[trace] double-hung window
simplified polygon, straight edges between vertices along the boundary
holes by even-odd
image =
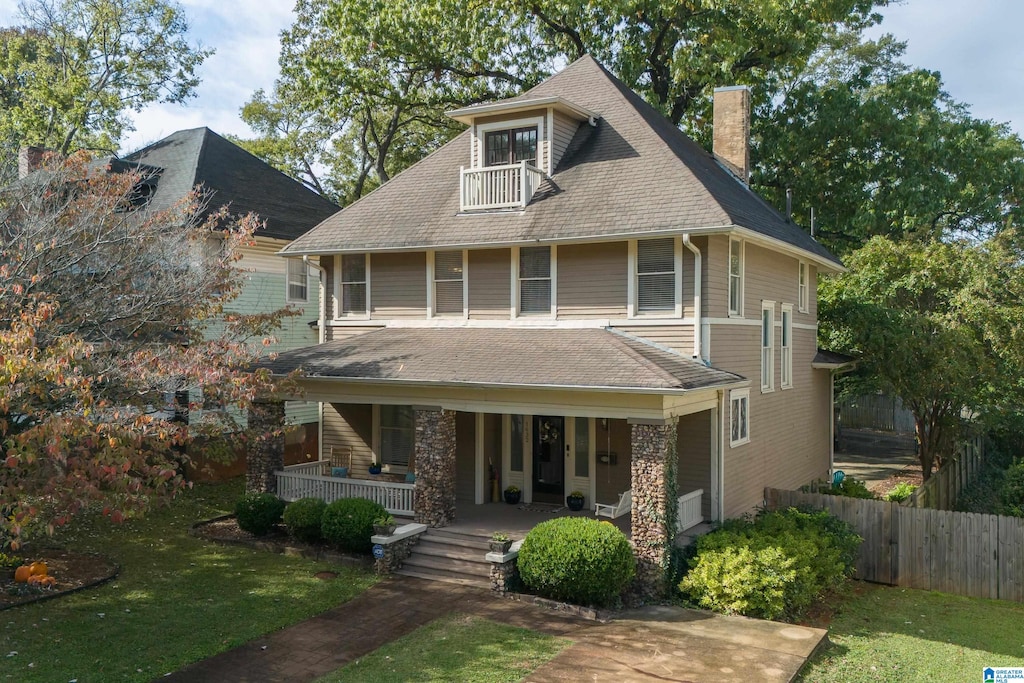
[[[519,314],[545,314],[550,315],[552,311],[552,263],[551,246],[534,246],[532,247],[521,247],[519,251],[518,278]]]
[[[676,238],[665,238],[638,240],[637,244],[636,271],[636,301],[637,311],[641,313],[662,313],[675,311],[677,302],[678,278],[675,249]]]
[[[286,277],[287,284],[286,301],[289,303],[308,303],[308,285],[307,264],[302,259],[294,258],[287,258]]]
[[[792,304],[782,304],[781,309],[781,373],[780,384],[782,389],[792,388],[793,384],[793,352],[792,329],[793,309]]]
[[[743,317],[743,243],[737,239],[730,239],[729,246],[729,315]]]
[[[434,313],[440,315],[452,314],[463,315],[465,308],[464,294],[465,274],[464,252],[460,250],[453,251],[439,251],[434,253],[433,279],[434,295]]]
[[[413,453],[415,442],[415,425],[414,412],[412,406],[404,405],[380,405],[379,410],[380,437],[379,446],[380,464],[395,467],[405,468],[409,466]]]
[[[345,254],[340,257],[339,288],[339,305],[337,313],[340,317],[366,315],[369,309],[368,302],[368,254]]]
[[[800,261],[798,267],[798,310],[803,313],[807,312],[808,308],[809,293],[808,280],[808,267],[806,262]]]
[[[730,391],[730,446],[735,447],[749,442],[749,389],[738,389]]]
[[[774,390],[774,302],[768,301],[762,301],[761,322],[761,392],[769,392]]]

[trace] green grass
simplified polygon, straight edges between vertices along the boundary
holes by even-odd
[[[813,661],[801,679],[806,683],[881,681],[952,683],[982,680],[982,670],[988,666],[1024,666],[1024,605],[1010,602],[975,599],[934,592],[862,584],[857,595],[849,596],[842,604],[829,629],[829,638],[833,644]]]
[[[80,681],[149,681],[166,673],[304,619],[351,599],[375,581],[370,573],[267,552],[217,545],[187,535],[191,523],[230,510],[241,493],[240,482],[224,485],[207,485],[183,494],[168,507],[155,510],[145,517],[116,526],[103,519],[82,519],[55,541],[71,550],[101,552],[121,565],[121,574],[111,583],[61,598],[0,612],[0,681]],[[340,572],[337,579],[322,582],[313,575],[324,568]]]
[[[427,682],[498,683],[518,681],[570,645],[570,641],[472,616],[455,614],[438,619],[401,638],[384,645],[368,655],[319,679],[316,683],[338,683],[372,681],[379,683]]]

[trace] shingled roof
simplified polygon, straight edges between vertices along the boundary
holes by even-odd
[[[522,100],[558,95],[601,116],[595,127],[582,123],[547,184],[524,210],[459,214],[459,170],[469,159],[470,131],[466,131],[368,195],[334,215],[285,249],[288,254],[517,243],[544,240],[582,239],[701,230],[726,231],[739,226],[799,250],[825,266],[842,267],[840,262],[801,228],[788,221],[641,98],[588,55],[523,95]]]
[[[211,194],[208,204],[209,211],[228,205],[231,214],[242,215],[251,212],[258,214],[267,224],[256,234],[288,240],[293,240],[338,211],[339,207],[208,128],[203,127],[177,132],[123,158],[121,162],[134,162],[157,168],[157,186],[149,205],[155,210],[168,209],[198,185]]]
[[[702,365],[673,351],[618,332],[601,329],[421,328],[386,328],[301,349],[283,352],[273,359],[261,361],[260,365],[281,376],[300,369],[307,378],[333,378],[354,381],[387,381],[426,384],[463,385],[481,384],[515,386],[618,389],[626,392],[651,391],[682,391],[708,388],[747,382],[744,377]]]

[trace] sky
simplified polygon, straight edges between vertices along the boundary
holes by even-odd
[[[883,10],[884,21],[868,35],[875,36],[885,31],[908,43],[906,61],[915,66],[940,71],[947,91],[956,99],[969,105],[974,116],[1009,123],[1018,134],[1024,135],[1024,50],[1021,45],[1019,28],[1024,24],[1024,3],[1019,0],[906,0]],[[153,105],[132,116],[136,129],[125,137],[121,152],[128,153],[178,130],[206,126],[219,133],[246,136],[253,134],[238,116],[241,107],[259,87],[270,91],[278,72],[279,34],[292,23],[294,0],[179,0],[189,17],[193,39],[217,51],[200,68],[201,83],[197,97],[182,105]],[[15,23],[16,1],[0,0],[0,26]]]

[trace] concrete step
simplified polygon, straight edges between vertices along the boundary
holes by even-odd
[[[456,532],[452,532],[441,529],[430,529],[420,537],[420,543],[427,541],[476,549],[478,548],[487,551],[490,538],[489,536],[467,534]]]
[[[490,574],[490,562],[476,562],[445,557],[439,557],[418,553],[414,553],[403,561],[403,568],[428,569],[448,572],[453,574],[479,576],[487,578]]]
[[[395,572],[396,575],[405,576],[429,580],[482,588],[486,590],[490,590],[490,582],[488,578],[454,573],[424,568],[402,568]]]
[[[488,548],[471,548],[463,546],[445,544],[432,542],[430,539],[423,539],[413,547],[413,553],[463,560],[482,563],[486,562],[485,556],[488,551]]]

